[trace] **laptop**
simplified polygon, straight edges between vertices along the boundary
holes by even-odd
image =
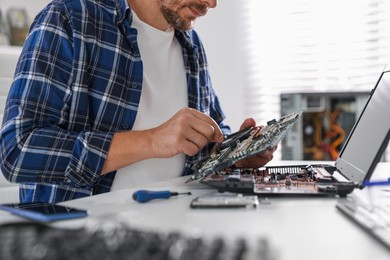
[[[390,122],[389,118],[390,104],[390,68],[386,68],[381,74],[370,94],[361,114],[360,114],[342,148],[335,163],[323,164],[277,166],[268,166],[261,168],[234,168],[235,162],[276,145],[288,132],[300,116],[301,112],[293,113],[285,116],[278,120],[272,120],[263,128],[256,127],[237,132],[226,138],[224,142],[216,144],[212,150],[209,158],[194,167],[194,174],[190,180],[197,180],[206,185],[213,187],[222,192],[226,191],[246,194],[267,195],[310,195],[345,196],[350,193],[356,188],[362,189],[369,180],[377,164],[380,160],[389,142],[390,134]]]
[[[390,250],[390,186],[373,185],[361,190],[359,190],[347,197],[338,199],[336,206],[338,210],[369,234],[375,238]],[[376,173],[388,173],[390,176],[389,167],[384,167],[376,170]],[[384,164],[379,166],[385,166]]]

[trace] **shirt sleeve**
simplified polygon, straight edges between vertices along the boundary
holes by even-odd
[[[90,124],[72,121],[72,108],[74,103],[79,101],[71,94],[75,89],[74,56],[74,40],[76,36],[73,31],[71,21],[65,9],[49,5],[35,20],[30,30],[19,59],[14,78],[7,100],[1,133],[0,150],[1,171],[10,182],[27,183],[31,182],[39,183],[63,184],[92,189],[92,187],[99,177],[112,139],[113,132],[94,132]]]
[[[212,87],[211,89],[211,96],[210,113],[211,117],[217,122],[224,135],[228,135],[231,134],[231,130],[230,126],[224,123],[224,120],[226,117],[221,107],[218,97],[215,93],[214,89]]]

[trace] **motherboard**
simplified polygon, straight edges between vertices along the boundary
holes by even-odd
[[[249,157],[277,146],[301,115],[302,112],[295,112],[284,116],[277,120],[275,119],[268,122],[266,126],[258,126],[247,128],[227,136],[223,142],[215,144],[210,153],[209,158],[202,162],[193,166],[194,174],[192,175],[190,180],[194,180],[203,178],[209,174],[217,172],[233,165],[240,160]]]

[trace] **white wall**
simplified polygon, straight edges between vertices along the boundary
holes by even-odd
[[[50,2],[49,0],[0,0],[0,8],[3,15],[4,17],[5,15],[7,10],[11,7],[24,7],[26,10],[30,18],[32,22],[32,20],[35,16],[46,4]]]
[[[244,119],[244,111],[243,107],[244,101],[243,88],[242,87],[244,80],[243,56],[242,27],[240,23],[243,19],[240,10],[243,7],[241,1],[233,0],[234,1],[227,0],[225,1],[218,1],[218,5],[215,9],[211,9],[205,17],[201,17],[195,24],[195,28],[201,36],[207,52],[210,65],[211,75],[213,83],[222,104],[222,106],[227,116],[227,123],[231,125],[233,131],[238,129]]]

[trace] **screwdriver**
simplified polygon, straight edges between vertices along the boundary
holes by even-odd
[[[133,196],[132,196],[135,201],[143,203],[154,199],[167,199],[171,197],[171,196],[184,195],[191,195],[191,192],[185,192],[181,193],[177,192],[172,192],[167,190],[161,191],[140,190],[139,190],[135,192],[134,191]]]

